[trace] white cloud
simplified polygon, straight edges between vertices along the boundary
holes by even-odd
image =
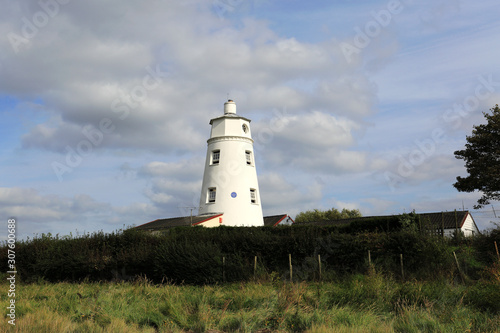
[[[199,158],[195,158],[166,163],[157,161],[148,163],[140,168],[138,174],[143,178],[148,180],[149,184],[144,190],[145,195],[158,210],[158,218],[173,216],[189,215],[192,207],[196,214],[199,203],[201,184],[203,173],[204,160],[200,154]]]
[[[362,209],[363,214],[366,216],[370,216],[383,215],[388,213],[387,210],[394,206],[395,202],[390,200],[386,200],[382,198],[373,197],[371,198],[365,198],[360,200],[360,201],[369,205],[368,207]]]
[[[305,187],[300,184],[288,181],[281,174],[274,172],[259,175],[259,184],[264,215],[270,215],[283,213],[287,213],[292,216],[300,212],[305,207],[314,206],[317,202],[321,200],[322,192],[322,186],[316,182],[311,183]]]
[[[201,178],[203,172],[204,160],[198,159],[194,159],[187,160],[181,160],[177,162],[172,162],[168,163],[156,161],[148,163],[140,168],[140,174],[147,176],[156,177],[169,177],[174,178],[178,180],[189,180],[199,178]]]
[[[46,221],[54,219],[59,220],[70,218],[74,218],[78,214],[83,214],[90,211],[102,212],[108,208],[108,205],[97,202],[86,195],[78,195],[72,198],[63,198],[53,195],[42,195],[36,189],[22,188],[0,188],[0,207],[3,216],[14,216],[25,219],[33,219],[42,221]]]
[[[163,212],[153,204],[139,202],[125,206],[113,206],[105,202],[100,202],[85,194],[79,194],[72,197],[68,197],[42,193],[36,189],[15,187],[11,188],[2,187],[0,191],[0,215],[16,218],[18,229],[16,234],[19,239],[35,234],[48,233],[64,235],[74,234],[76,230],[91,232],[102,229],[108,233],[124,226],[139,225],[148,222],[154,219],[163,217]]]
[[[356,26],[363,28],[373,12],[387,7],[387,2],[303,5],[296,2],[242,2],[221,15],[210,1],[93,1],[73,1],[59,7],[59,12],[14,51],[8,38],[0,39],[0,111],[16,115],[4,119],[7,134],[2,150],[2,170],[15,173],[4,191],[1,212],[24,215],[42,230],[54,228],[71,230],[81,224],[139,224],[155,218],[190,214],[184,207],[197,207],[210,119],[221,114],[226,93],[238,103],[238,113],[251,119],[264,209],[269,213],[295,212],[324,206],[330,200],[377,212],[395,210],[423,200],[417,192],[455,196],[451,184],[463,167],[451,156],[477,121],[481,121],[480,108],[488,108],[495,104],[498,90],[482,102],[476,112],[462,119],[458,127],[441,121],[445,111],[475,91],[478,75],[491,75],[496,83],[500,76],[495,68],[499,53],[490,45],[499,32],[492,0],[476,2],[439,1],[405,2],[403,11],[364,48],[357,59],[348,64],[338,41],[353,41]],[[416,141],[429,136],[435,127],[443,127],[448,139],[408,175],[392,195],[382,174],[387,170],[398,174],[399,154],[408,160]],[[23,34],[23,25],[42,9],[37,1],[19,2],[0,0],[0,35]],[[92,153],[58,184],[50,165],[51,161],[65,162],[67,150],[92,139]],[[101,181],[121,165],[125,176],[118,185],[120,193],[113,195],[112,182]],[[113,130],[98,135],[101,120],[110,119]],[[82,133],[85,128],[93,130],[91,138]],[[104,202],[107,196],[113,197],[113,205]],[[59,196],[46,194],[45,187]]]
[[[0,215],[5,216],[14,217],[18,221],[19,231],[18,238],[36,233],[59,232],[62,234],[67,234],[81,225],[87,223],[87,219],[91,216],[107,216],[110,208],[109,204],[97,202],[86,194],[77,195],[71,198],[53,195],[43,194],[34,189],[28,188],[0,188]],[[51,227],[58,226],[55,230]]]
[[[298,167],[307,172],[338,173],[365,171],[367,164],[367,152],[347,150],[356,143],[353,133],[361,128],[359,124],[346,118],[337,117],[321,112],[314,111],[307,114],[293,115],[286,115],[279,119],[279,126],[273,131],[272,121],[266,120],[255,125],[254,130],[259,153],[262,153],[267,163],[286,168],[288,166]]]
[[[193,6],[156,2],[136,4],[130,1],[117,4],[91,1],[84,5],[74,2],[60,8],[60,12],[29,41],[29,46],[16,54],[10,52],[1,60],[4,64],[0,89],[12,95],[43,99],[45,113],[51,116],[50,124],[38,124],[22,138],[25,147],[64,152],[67,144],[74,145],[84,138],[81,133],[82,128],[89,125],[97,127],[103,118],[111,119],[115,128],[96,149],[147,149],[167,152],[196,150],[204,140],[200,129],[207,118],[207,109],[219,108],[221,97],[227,92],[235,92],[250,110],[286,106],[292,111],[326,110],[349,116],[369,115],[374,99],[374,88],[367,78],[352,68],[343,66],[333,59],[339,54],[326,44],[311,44],[276,35],[266,22],[253,19],[243,19],[241,27],[235,28],[212,13],[198,10]],[[150,73],[149,68],[161,68],[161,84],[143,94],[145,80]],[[4,32],[19,31],[23,15],[19,8],[3,28]],[[28,17],[41,9],[34,5],[26,8]],[[299,80],[313,88],[312,92],[296,84]]]

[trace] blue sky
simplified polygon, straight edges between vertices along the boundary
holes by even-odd
[[[462,161],[454,159],[453,151],[464,148],[466,134],[485,119],[482,114],[500,101],[500,27],[497,1],[299,1],[241,0],[137,1],[84,1],[53,0],[24,2],[0,0],[0,134],[0,216],[17,218],[19,238],[48,232],[63,235],[103,230],[107,232],[161,218],[188,215],[190,206],[198,206],[210,119],[221,114],[228,95],[237,102],[238,114],[251,119],[264,215],[287,213],[292,216],[307,209],[357,208],[365,215],[397,214],[410,211],[425,212],[472,208],[480,193],[458,193],[452,186],[457,176],[466,174]],[[493,227],[494,209],[500,210],[498,202],[472,214],[481,229]]]

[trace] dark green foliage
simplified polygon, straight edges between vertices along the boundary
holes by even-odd
[[[360,220],[354,221],[348,224],[344,225],[338,227],[340,232],[348,233],[373,232],[386,232],[398,230],[402,229],[401,217],[397,216],[390,216],[386,217],[379,217],[367,218]],[[412,222],[415,217],[412,215],[410,218]],[[409,214],[405,214],[409,216]]]
[[[481,282],[471,287],[469,291],[465,296],[465,302],[477,308],[482,311],[487,311],[493,313],[500,313],[500,285],[497,283]]]
[[[222,280],[222,255],[219,248],[215,244],[208,242],[193,242],[186,240],[173,240],[161,244],[157,247],[153,262],[152,263],[157,277],[167,277],[177,282],[185,282],[198,284],[213,283]]]
[[[483,264],[490,265],[494,262],[499,260],[496,253],[494,245],[495,241],[500,250],[500,227],[495,229],[488,231],[474,237],[472,245],[477,253],[477,257]]]
[[[20,278],[27,282],[34,282],[41,278],[50,282],[61,281],[80,281],[84,279],[95,280],[109,280],[113,278],[113,272],[125,267],[127,275],[139,275],[150,267],[151,256],[157,245],[158,238],[146,233],[133,230],[126,231],[107,234],[100,232],[73,238],[67,236],[63,237],[42,234],[42,236],[26,241],[17,242],[16,246],[17,262],[17,270]],[[2,256],[6,254],[6,248],[2,247]]]
[[[305,212],[301,212],[295,216],[295,223],[312,222],[324,221],[331,220],[335,220],[353,218],[362,216],[359,210],[355,209],[351,210],[345,208],[340,211],[335,208],[331,208],[330,210],[322,211],[317,209],[311,210]]]
[[[481,279],[490,280],[500,276],[494,265],[497,259],[494,247],[494,240],[500,245],[500,229],[471,238],[446,239],[427,232],[413,213],[399,217],[364,219],[350,225],[319,226],[301,225],[290,227],[250,227],[246,228],[228,227],[207,228],[199,227],[178,227],[158,235],[133,229],[107,234],[100,232],[72,238],[47,235],[16,243],[16,251],[18,262],[17,269],[19,277],[23,282],[50,281],[94,281],[118,279],[132,279],[137,276],[144,276],[156,282],[167,281],[190,284],[207,284],[250,280],[254,277],[285,281],[289,279],[289,253],[292,257],[294,280],[318,280],[318,255],[321,255],[322,279],[331,279],[354,274],[365,274],[373,269],[396,278],[401,278],[400,255],[403,255],[405,279],[460,278],[462,273],[469,279]],[[7,271],[7,248],[5,244],[0,248],[0,269]],[[461,272],[458,271],[453,252],[457,255]],[[254,256],[258,258],[257,270],[254,275]],[[368,250],[371,254],[372,269],[368,264]]]
[[[483,195],[478,201],[475,208],[480,208],[485,205],[489,204],[490,200],[500,200],[500,108],[496,104],[495,107],[490,109],[491,113],[483,113],[488,123],[475,126],[471,136],[467,136],[467,143],[464,150],[454,151],[455,158],[465,160],[465,166],[469,175],[466,177],[457,177],[457,182],[453,185],[458,191],[467,192],[480,191]]]

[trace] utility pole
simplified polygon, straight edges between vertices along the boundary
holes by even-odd
[[[196,209],[200,208],[201,207],[191,206],[186,206],[182,207],[177,207],[180,208],[190,209],[190,224],[192,227],[193,219],[193,210]]]

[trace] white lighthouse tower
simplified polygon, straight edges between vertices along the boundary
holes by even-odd
[[[199,215],[218,213],[223,213],[222,225],[233,226],[264,226],[254,155],[253,144],[250,127],[250,120],[236,114],[236,104],[230,99],[224,104],[224,115],[210,120],[211,132],[208,144],[204,174],[201,192]]]

